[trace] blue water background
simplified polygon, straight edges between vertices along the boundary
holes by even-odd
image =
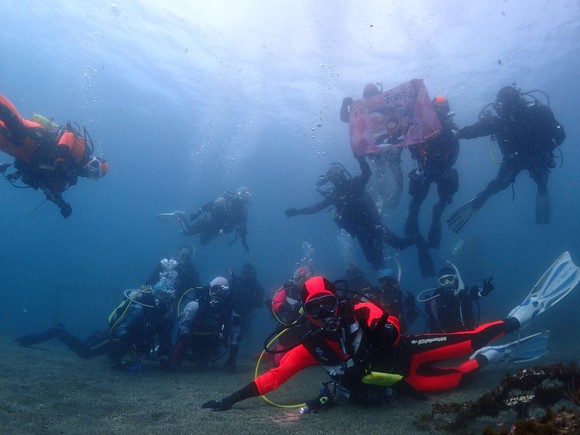
[[[493,197],[461,235],[444,228],[441,250],[432,252],[438,268],[448,259],[456,261],[471,284],[493,274],[497,290],[481,304],[485,320],[505,315],[527,292],[551,262],[565,249],[580,263],[578,104],[580,97],[580,4],[576,1],[413,1],[222,1],[65,1],[5,0],[0,3],[0,92],[12,101],[25,118],[37,112],[61,122],[71,119],[85,125],[102,153],[110,163],[110,173],[98,183],[82,179],[64,195],[75,211],[67,221],[48,203],[33,211],[44,197],[38,191],[14,189],[6,182],[0,184],[0,334],[17,335],[61,322],[81,336],[105,325],[106,317],[121,298],[123,289],[139,287],[160,257],[171,255],[184,243],[196,245],[195,263],[204,282],[250,261],[257,266],[260,280],[269,289],[287,280],[305,253],[304,241],[312,246],[315,271],[339,279],[349,258],[353,258],[374,278],[356,243],[346,246],[329,213],[285,219],[284,208],[306,206],[320,200],[313,183],[331,162],[342,161],[353,173],[359,171],[348,144],[347,126],[339,121],[338,113],[343,96],[359,97],[366,82],[381,82],[386,90],[413,78],[423,78],[431,95],[446,94],[460,126],[475,122],[481,107],[492,100],[499,89],[515,81],[523,90],[542,89],[551,96],[551,106],[569,136],[562,147],[562,167],[554,168],[550,181],[553,211],[549,227],[534,224],[535,185],[525,172],[516,179],[514,199],[510,188]],[[249,254],[238,243],[229,248],[230,234],[204,247],[178,233],[176,224],[158,221],[155,214],[176,210],[192,211],[225,190],[245,185],[254,193],[249,213]],[[499,151],[483,138],[462,142],[458,166],[461,188],[444,216],[478,192],[496,175]],[[414,247],[397,255],[403,267],[402,287],[416,294],[434,283],[419,276]],[[573,294],[549,326],[565,330],[579,324],[573,308],[580,300]],[[409,197],[406,190],[400,205],[384,219],[394,232],[402,233]],[[436,194],[433,190],[422,208],[421,225],[425,233]],[[414,167],[406,150],[403,155],[404,176]]]

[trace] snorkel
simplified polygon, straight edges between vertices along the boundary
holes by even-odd
[[[460,273],[458,269],[454,264],[449,261],[447,261],[448,265],[453,268],[456,274],[458,282],[458,287],[454,290],[454,294],[457,298],[458,297],[460,293],[464,288],[465,286]]]

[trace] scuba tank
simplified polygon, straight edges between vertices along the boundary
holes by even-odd
[[[52,133],[54,133],[59,129],[59,125],[53,122],[52,119],[49,119],[44,116],[39,114],[33,113],[30,119],[32,121],[36,122],[46,129]]]

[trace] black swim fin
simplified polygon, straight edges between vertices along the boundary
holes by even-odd
[[[432,224],[429,231],[428,235],[427,244],[428,248],[439,249],[440,245],[441,237],[441,225],[440,223],[438,224]]]
[[[436,273],[434,264],[432,259],[428,251],[427,244],[422,236],[417,236],[416,243],[418,256],[418,260],[421,272],[423,278],[435,276]]]
[[[457,209],[447,220],[448,225],[453,232],[457,233],[464,228],[464,227],[469,221],[473,216],[477,210],[474,203],[477,197],[475,197],[468,202]]]
[[[23,336],[19,337],[13,340],[22,346],[30,346],[44,342],[45,342],[55,337],[57,333],[57,328],[51,328],[41,332]]]
[[[550,195],[546,192],[542,194],[538,192],[536,196],[536,224],[542,225],[546,225],[550,223],[551,207]]]

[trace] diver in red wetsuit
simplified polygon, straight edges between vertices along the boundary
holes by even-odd
[[[405,387],[414,391],[434,391],[454,388],[480,368],[491,362],[500,362],[510,349],[498,347],[482,348],[489,342],[518,329],[573,290],[580,280],[580,271],[566,252],[553,264],[527,298],[504,319],[484,324],[473,330],[453,333],[400,336],[399,319],[389,315],[372,303],[339,298],[332,283],[319,275],[305,282],[302,297],[303,308],[311,327],[301,343],[286,353],[278,366],[259,376],[245,387],[227,397],[206,402],[201,407],[219,411],[228,410],[237,402],[252,397],[265,394],[277,388],[297,373],[311,365],[320,364],[332,378],[335,388],[355,403],[368,404],[379,404],[392,398],[392,385]],[[470,359],[455,367],[438,367],[440,362],[471,355]]]

